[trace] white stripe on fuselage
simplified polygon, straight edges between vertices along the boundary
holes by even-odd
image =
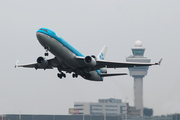
[[[61,61],[65,64],[70,68],[73,70],[77,70],[75,69],[82,67],[76,60],[75,57],[76,55],[66,47],[59,41],[52,37],[43,33],[38,32],[36,33],[38,40],[43,47],[48,47],[50,52],[54,55],[55,55],[57,59]],[[93,71],[89,72],[91,74],[91,76],[90,80],[95,80],[102,81],[102,78],[98,75],[97,71]]]

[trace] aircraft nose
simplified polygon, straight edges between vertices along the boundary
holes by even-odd
[[[39,41],[42,41],[43,39],[43,34],[39,32],[38,33],[37,31],[36,36]]]
[[[44,39],[45,41],[45,35],[44,37],[43,33],[38,32],[37,31],[36,36],[38,40],[41,44],[45,42]]]
[[[41,35],[38,31],[36,34],[37,39],[40,40],[38,39],[42,36]]]

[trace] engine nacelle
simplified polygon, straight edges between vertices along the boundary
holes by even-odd
[[[95,55],[91,55],[91,57],[95,59],[96,61],[97,59]]]
[[[100,68],[101,73],[107,73],[107,68]]]
[[[88,65],[92,67],[96,65],[96,60],[92,57],[90,56],[86,56],[84,60],[84,62]]]
[[[37,62],[40,67],[44,68],[44,69],[48,67],[48,62],[45,58],[41,57],[38,57],[37,60]]]

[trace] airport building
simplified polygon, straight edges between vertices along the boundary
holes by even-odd
[[[142,67],[137,67],[129,68],[129,70],[130,76],[134,77],[134,107],[135,105],[136,109],[140,109],[141,111],[141,116],[143,116],[143,76],[144,78],[147,74],[149,66],[148,68],[148,66],[144,66]],[[150,59],[148,59],[145,57],[144,56],[145,48],[142,47],[142,45],[141,41],[137,41],[136,40],[135,45],[132,49],[132,53],[134,54],[126,58],[126,61],[129,62],[139,62],[150,63]]]
[[[123,103],[121,99],[117,99],[111,98],[109,99],[99,99],[98,102],[75,102],[74,104],[74,108],[69,108],[69,114],[76,115],[106,115],[120,115],[125,116],[127,115],[131,117],[140,117],[141,111],[140,109],[136,109],[135,107],[131,106],[129,106],[129,103]]]
[[[127,114],[127,110],[129,105],[127,104],[129,103],[122,103],[122,100],[121,99],[117,99],[111,98],[109,99],[99,99],[98,102],[75,102],[74,104],[74,108],[70,108],[69,111],[70,114],[77,114],[94,115],[118,115]]]
[[[135,117],[139,117],[141,113],[141,110],[140,109],[136,109],[136,107],[129,106],[128,109],[128,115],[132,116],[131,117],[131,118]]]

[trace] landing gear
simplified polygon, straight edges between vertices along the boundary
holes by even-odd
[[[72,75],[73,78],[77,77],[76,78],[78,77],[78,74],[74,73]]]
[[[45,47],[46,53],[43,55],[48,56],[49,55],[48,52],[49,48],[47,47]]]
[[[46,53],[43,55],[47,56],[50,54]]]
[[[58,73],[57,75],[61,80],[62,78],[63,76],[65,79],[66,76],[67,75],[62,72]]]
[[[57,75],[61,80],[63,76],[65,79],[66,75],[66,74],[61,71],[61,67],[59,65],[57,68],[59,72]]]

